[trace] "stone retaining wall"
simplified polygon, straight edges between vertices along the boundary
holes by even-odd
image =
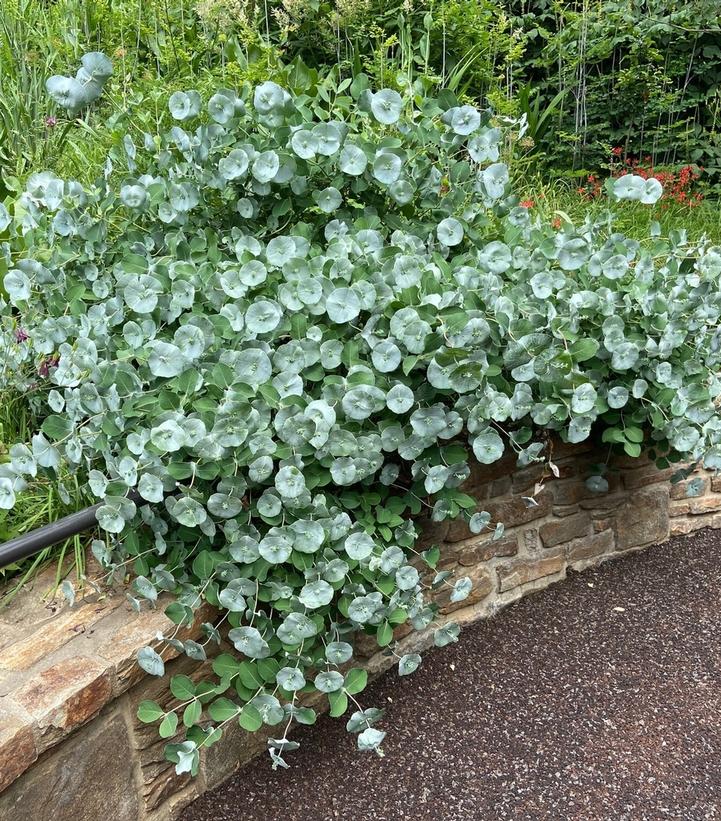
[[[175,775],[173,765],[165,761],[156,727],[140,724],[135,717],[138,702],[149,698],[168,704],[167,680],[149,679],[134,661],[136,651],[170,623],[160,609],[133,614],[121,592],[89,593],[72,607],[45,598],[56,572],[52,567],[0,614],[0,818],[15,821],[99,821],[109,816],[116,821],[150,821],[175,818],[181,808],[264,749],[264,737],[248,734],[237,727],[206,753],[198,778]],[[466,601],[452,604],[446,592],[437,595],[443,618],[468,623],[487,616],[528,593],[563,579],[569,569],[580,570],[604,560],[709,526],[721,529],[721,478],[700,470],[676,485],[669,482],[675,469],[660,471],[647,461],[621,457],[608,464],[608,493],[591,493],[584,481],[608,455],[589,446],[554,445],[553,458],[557,476],[543,480],[540,466],[515,471],[511,457],[489,467],[477,466],[466,488],[496,520],[506,523],[505,535],[494,542],[488,535],[473,536],[461,522],[427,525],[424,544],[441,544],[440,567],[473,578],[473,591]],[[357,648],[371,674],[385,670],[389,660],[379,653],[373,637],[362,636]],[[428,646],[431,636],[411,632],[403,625],[397,634],[404,652]],[[167,672],[201,676],[203,668],[185,658],[169,662]],[[198,614],[197,625],[214,616],[209,610]]]

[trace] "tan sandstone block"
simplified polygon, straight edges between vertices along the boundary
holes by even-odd
[[[556,548],[553,555],[545,554],[538,559],[520,558],[510,562],[501,564],[496,568],[500,587],[500,592],[504,592],[520,586],[562,573],[565,567],[565,556],[562,548]]]
[[[38,756],[33,734],[33,721],[29,714],[8,698],[2,698],[0,702],[0,793],[4,790],[34,762]]]
[[[644,489],[631,494],[618,510],[616,521],[616,539],[618,550],[625,550],[649,544],[659,543],[668,539],[670,533],[668,487]]]
[[[492,522],[502,522],[507,529],[528,523],[546,516],[550,513],[553,502],[553,497],[547,486],[535,497],[536,505],[528,506],[520,495],[515,494],[506,498],[491,500],[483,504],[485,509],[490,515]]]
[[[38,752],[45,750],[73,730],[83,724],[103,707],[111,697],[112,690],[110,673],[106,665],[94,659],[79,657],[62,661],[39,674],[15,693],[14,698],[18,705],[26,710],[37,722],[39,729]]]
[[[577,539],[569,543],[566,547],[569,562],[574,566],[577,564],[582,564],[609,554],[613,553],[615,549],[615,535],[613,530],[609,529],[592,535]]]
[[[581,514],[572,515],[558,520],[546,522],[539,527],[539,534],[544,547],[551,547],[586,535],[590,529],[591,521],[590,516],[586,513],[579,513]]]
[[[86,631],[118,606],[120,599],[109,599],[102,602],[93,604],[83,604],[67,609],[39,627],[29,636],[4,648],[0,654],[0,669],[19,670],[27,670],[39,661]]]
[[[695,515],[704,514],[721,510],[721,496],[709,496],[704,498],[693,498],[689,500],[689,510],[690,514]]]
[[[518,536],[505,537],[494,541],[492,537],[486,536],[474,539],[459,545],[458,564],[462,566],[467,567],[487,561],[495,557],[506,557],[515,556],[518,551]]]

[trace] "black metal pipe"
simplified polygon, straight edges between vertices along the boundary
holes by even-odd
[[[38,553],[42,550],[95,527],[97,523],[96,513],[103,503],[99,503],[92,506],[14,538],[0,546],[0,568]],[[134,502],[145,502],[136,492],[131,492],[127,497]]]

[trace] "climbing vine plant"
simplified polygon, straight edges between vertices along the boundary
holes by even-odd
[[[418,89],[370,91],[365,79],[303,86],[291,72],[287,89],[268,81],[254,89],[218,91],[205,104],[195,91],[173,93],[168,104],[176,124],[164,136],[127,132],[93,187],[36,173],[14,205],[0,207],[0,347],[3,359],[0,388],[25,392],[43,424],[29,442],[15,443],[0,470],[0,508],[11,508],[29,479],[39,473],[58,478],[81,471],[101,505],[97,519],[108,538],[93,542],[93,553],[113,578],[134,570],[131,599],[136,608],[170,594],[165,612],[178,628],[139,652],[138,661],[147,672],[163,676],[166,646],[209,664],[206,678],[172,677],[173,710],[144,701],[138,715],[173,739],[182,720],[186,738],[167,747],[178,771],[197,771],[200,750],[215,743],[231,721],[250,731],[276,725],[267,744],[275,766],[284,766],[292,723],[313,723],[316,715],[307,698],[327,700],[332,716],[345,715],[361,749],[381,752],[380,710],[358,702],[367,674],[353,663],[353,639],[360,632],[372,634],[405,675],[417,669],[421,656],[399,652],[393,637],[397,625],[432,631],[439,647],[458,637],[458,625],[438,620],[430,589],[447,584],[454,602],[469,596],[471,581],[435,571],[439,549],[417,550],[417,517],[466,519],[472,532],[503,532],[462,489],[473,459],[489,465],[511,449],[521,465],[544,458],[543,430],[579,443],[597,426],[604,440],[638,456],[644,438],[659,460],[700,460],[721,467],[721,423],[713,405],[718,394],[721,248],[688,246],[682,232],[641,245],[614,232],[608,218],[575,226],[561,216],[556,227],[535,221],[508,191],[509,174],[498,153],[503,131],[490,113],[462,103],[448,92],[429,100]],[[612,183],[611,197],[653,204],[661,192],[657,182],[626,176]],[[194,639],[183,638],[205,601],[222,613]],[[606,481],[599,470],[588,486],[602,493]]]

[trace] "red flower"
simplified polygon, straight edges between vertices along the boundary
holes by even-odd
[[[535,206],[535,201],[533,200],[527,199],[529,200],[524,200],[519,203],[520,207],[526,208],[529,209]]]
[[[611,152],[613,156],[617,156],[617,157],[622,155],[623,151],[622,147],[618,146],[613,148]]]

